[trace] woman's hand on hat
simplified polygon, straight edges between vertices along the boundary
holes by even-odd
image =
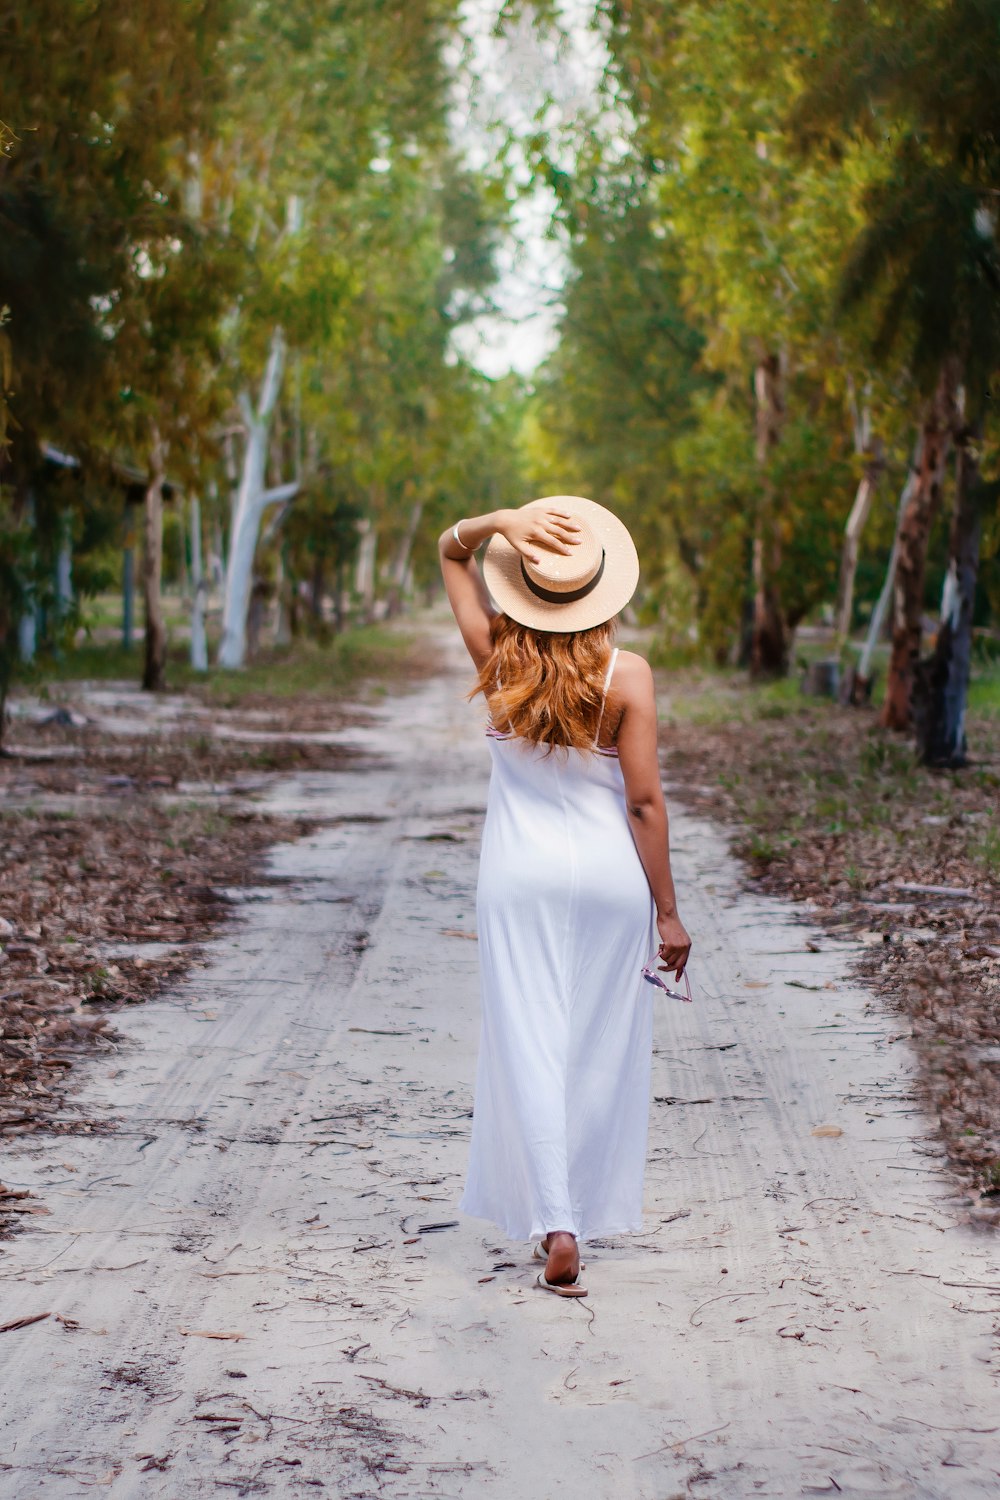
[[[568,512],[552,507],[524,507],[506,513],[501,533],[514,549],[529,562],[537,564],[540,560],[535,549],[541,547],[561,555],[570,555],[572,547],[580,543],[579,525]]]

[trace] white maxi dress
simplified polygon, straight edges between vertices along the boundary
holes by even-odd
[[[469,1168],[461,1210],[492,1222],[514,1241],[539,1238],[551,1230],[569,1230],[581,1240],[641,1229],[652,1045],[652,1003],[640,971],[654,950],[653,903],[627,820],[624,781],[615,751],[542,748],[488,729],[492,765],[477,895],[481,977],[482,1023]],[[618,653],[614,651],[604,683],[605,698]]]

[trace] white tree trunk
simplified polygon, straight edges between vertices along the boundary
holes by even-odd
[[[845,529],[835,625],[836,652],[842,651],[849,637],[853,607],[855,578],[858,564],[860,538],[869,515],[877,484],[877,473],[874,466],[869,466],[859,483],[854,502]]]
[[[900,529],[903,517],[918,478],[921,458],[921,444],[918,440],[911,465],[898,503],[896,528],[885,579],[882,590],[870,620],[867,637],[858,665],[858,677],[865,681],[870,680],[873,656],[885,625],[893,598]]]
[[[849,637],[853,609],[854,589],[859,553],[860,537],[867,522],[874,496],[884,464],[881,441],[872,442],[870,403],[870,387],[866,387],[863,398],[859,404],[852,379],[849,386],[855,454],[859,457],[867,456],[865,466],[846,525],[842,549],[835,623],[835,645],[838,656],[842,654]]]
[[[411,573],[411,559],[423,512],[423,501],[413,502],[405,532],[400,536],[391,568],[389,599],[389,615],[395,615],[402,610],[404,600],[408,591],[408,579]]]
[[[290,645],[292,638],[291,624],[288,606],[288,586],[283,552],[279,550],[276,573],[276,606],[275,645],[279,647]]]
[[[241,399],[247,434],[241,474],[232,512],[223,609],[223,633],[218,655],[219,665],[229,668],[243,667],[246,655],[246,628],[254,558],[262,516],[269,505],[290,500],[299,490],[299,480],[270,489],[265,489],[265,470],[274,411],[280,392],[285,363],[285,343],[282,329],[276,328],[272,336],[268,360],[259,398],[255,410],[245,394]]]
[[[33,607],[29,607],[18,621],[18,640],[19,656],[22,663],[29,664],[33,662],[36,654],[37,634],[36,615]]]
[[[72,522],[69,513],[63,515],[60,521],[60,533],[59,548],[56,561],[55,588],[57,616],[61,622],[69,615],[73,601],[72,570]]]
[[[957,576],[954,566],[954,560],[952,560],[945,575],[939,612],[941,626],[956,618],[960,605]]]
[[[374,522],[369,518],[365,518],[358,522],[360,537],[356,563],[355,592],[361,598],[363,619],[370,621],[374,615],[375,572],[377,533]]]
[[[191,549],[191,579],[192,597],[190,659],[192,668],[197,671],[208,671],[208,662],[205,615],[207,584],[203,569],[200,503],[197,497],[192,497],[189,510]]]

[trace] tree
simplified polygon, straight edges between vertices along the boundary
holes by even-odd
[[[833,324],[833,295],[843,243],[860,224],[859,201],[872,169],[864,151],[849,152],[836,168],[817,161],[804,169],[786,127],[786,116],[803,89],[812,47],[825,30],[825,11],[807,0],[788,8],[739,0],[722,11],[689,0],[604,2],[595,11],[611,54],[607,93],[589,134],[603,138],[605,163],[620,161],[622,135],[629,136],[637,169],[630,187],[633,203],[643,202],[676,267],[680,310],[700,345],[698,376],[715,386],[714,402],[697,399],[695,419],[705,423],[702,442],[688,440],[691,408],[663,412],[660,441],[697,458],[699,480],[725,501],[728,527],[724,547],[716,526],[704,565],[737,569],[711,595],[732,600],[731,629],[737,629],[747,588],[752,602],[746,657],[761,674],[785,671],[794,621],[829,588],[829,533],[846,519],[851,386],[868,383],[856,330],[848,320]],[[576,162],[576,198],[589,210],[595,199],[591,158]],[[721,404],[743,423],[745,455],[729,441],[735,424],[720,419]],[[787,443],[797,455],[810,454],[810,469],[801,477],[783,455]],[[811,464],[822,451],[834,467],[822,476]],[[705,445],[714,434],[722,445],[713,457]],[[819,543],[814,551],[798,544],[804,534]],[[832,491],[834,475],[846,485],[840,498]]]
[[[0,87],[11,138],[0,168],[0,303],[9,306],[9,338],[18,384],[10,399],[15,426],[0,470],[15,528],[31,530],[35,544],[5,571],[12,590],[0,615],[15,618],[14,579],[24,608],[42,583],[37,571],[53,541],[40,531],[50,521],[57,534],[66,534],[66,518],[40,503],[43,440],[57,441],[67,453],[87,457],[87,475],[97,476],[103,466],[94,453],[128,440],[134,400],[142,401],[159,324],[149,311],[149,292],[184,247],[177,152],[196,130],[203,127],[218,94],[213,55],[227,23],[229,0],[155,0],[137,25],[133,6],[89,0],[41,0],[29,8],[9,5],[0,14]]]
[[[235,667],[243,661],[251,575],[261,520],[268,507],[289,500],[306,478],[301,457],[310,451],[299,410],[286,425],[299,427],[292,474],[268,475],[279,449],[273,442],[287,367],[295,365],[302,390],[310,386],[312,365],[329,366],[344,358],[352,314],[383,257],[405,255],[408,227],[394,215],[396,182],[416,175],[431,179],[447,147],[444,47],[458,20],[455,0],[421,0],[405,9],[331,0],[258,0],[248,8],[228,50],[227,65],[234,84],[233,105],[225,132],[204,160],[216,211],[244,236],[254,257],[256,283],[235,309],[228,328],[228,359],[244,425],[243,449],[231,523],[220,663]],[[311,443],[317,457],[323,444]]]
[[[902,352],[923,393],[920,469],[900,524],[892,653],[883,723],[904,730],[913,722],[915,683],[923,696],[919,708],[921,752],[930,763],[957,764],[964,758],[963,725],[968,676],[979,529],[975,451],[985,415],[988,389],[1000,363],[1000,263],[994,190],[1000,165],[1000,65],[996,48],[982,43],[1000,24],[998,0],[954,0],[916,12],[896,0],[874,11],[859,0],[839,5],[795,124],[806,147],[839,158],[847,131],[863,142],[893,142],[886,168],[871,184],[864,200],[865,222],[855,239],[841,285],[843,305],[867,305],[874,313],[873,355],[881,364]],[[933,666],[918,673],[927,540],[940,496],[948,453],[956,439],[960,446],[952,526],[952,576],[958,597],[941,632]]]

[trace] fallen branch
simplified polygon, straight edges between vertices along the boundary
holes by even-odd
[[[969,888],[952,887],[922,884],[910,882],[894,882],[895,889],[915,895],[925,895],[959,899],[973,899],[976,893]]]

